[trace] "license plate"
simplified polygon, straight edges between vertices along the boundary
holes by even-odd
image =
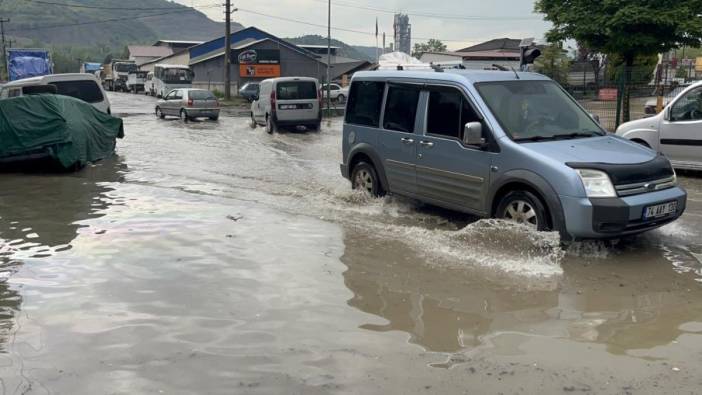
[[[313,105],[309,104],[290,104],[288,105],[281,105],[278,107],[282,110],[286,110],[305,109],[311,109]]]
[[[647,207],[644,210],[644,219],[648,219],[664,217],[677,212],[677,203],[678,202],[675,201]]]

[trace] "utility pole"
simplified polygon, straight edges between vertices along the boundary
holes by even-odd
[[[328,0],[328,33],[327,42],[328,46],[327,59],[326,81],[327,85],[327,104],[328,116],[332,115],[331,114],[331,78],[331,17],[331,0]]]
[[[225,15],[226,20],[225,27],[225,57],[224,55],[225,71],[224,77],[225,83],[224,92],[225,100],[231,100],[231,58],[230,60],[231,52],[231,0],[226,0],[225,7]]]
[[[2,50],[3,68],[6,72],[8,80],[9,78],[9,71],[7,67],[7,63],[6,42],[4,28],[4,24],[10,22],[10,18],[0,18],[0,32],[2,43]],[[2,78],[1,74],[0,78]]]

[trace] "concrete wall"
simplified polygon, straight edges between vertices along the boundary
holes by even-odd
[[[285,77],[292,76],[298,76],[318,78],[321,82],[326,76],[326,65],[308,56],[302,54],[287,47],[278,45],[275,41],[265,41],[248,48],[253,49],[280,49],[281,76]],[[209,88],[215,90],[223,91],[224,83],[224,55],[191,65],[191,67],[195,74],[193,85],[199,88]],[[260,81],[266,78],[252,78],[240,77],[239,68],[239,64],[231,64],[232,86],[232,91],[236,92],[240,86],[250,81]]]
[[[466,60],[462,63],[467,69],[472,70],[479,70],[492,69],[492,65],[495,64],[509,68],[513,68],[518,71],[520,67],[520,61],[488,60]]]

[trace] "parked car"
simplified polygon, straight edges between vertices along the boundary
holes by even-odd
[[[251,104],[251,125],[254,129],[257,125],[265,125],[267,133],[274,133],[279,126],[304,126],[310,129],[319,130],[321,122],[321,96],[318,79],[303,77],[287,77],[263,80],[260,86],[260,93],[258,99]]]
[[[349,93],[349,87],[343,87],[337,84],[333,83],[329,85],[329,95],[332,101],[336,101],[340,103],[345,103]],[[326,84],[322,86],[322,90],[324,99],[326,99],[327,95],[327,86]]]
[[[698,83],[685,89],[666,106],[664,111],[653,117],[629,122],[620,126],[616,133],[620,136],[650,148],[667,156],[675,168],[693,170],[702,170],[702,83]]]
[[[663,98],[663,107],[667,106],[669,103],[683,91],[689,87],[689,85],[684,86],[679,86],[666,94]],[[653,97],[655,98],[650,99],[645,102],[644,113],[648,115],[653,115],[657,114],[657,97]]]
[[[56,88],[55,93],[62,95],[69,96],[80,99],[92,105],[97,109],[105,113],[111,114],[110,103],[99,81],[94,75],[81,73],[68,73],[66,74],[57,74],[28,78],[7,83],[0,91],[0,99],[23,96],[24,95],[34,93],[54,93],[52,90],[46,90],[42,86],[50,85]]]
[[[350,181],[353,188],[377,196],[389,193],[407,196],[427,203],[476,215],[515,221],[540,231],[555,230],[565,239],[612,238],[644,232],[672,222],[682,215],[686,206],[687,192],[678,185],[673,168],[666,158],[647,148],[607,133],[555,82],[539,74],[492,71],[446,70],[445,72],[376,71],[356,73],[352,81],[344,125],[341,172]]]
[[[175,89],[166,94],[165,97],[158,101],[155,108],[155,112],[158,117],[162,119],[168,116],[178,116],[181,120],[186,121],[198,118],[208,118],[211,120],[218,120],[220,111],[219,102],[213,93],[208,90],[187,88],[185,89]]]
[[[252,102],[258,97],[259,93],[259,83],[255,82],[249,82],[242,86],[239,91],[239,95],[244,98],[250,102]]]

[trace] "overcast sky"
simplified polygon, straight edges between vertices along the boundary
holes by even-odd
[[[381,41],[383,31],[387,33],[388,43],[392,41],[393,23],[393,10],[409,13],[412,26],[413,44],[431,38],[442,39],[453,50],[494,38],[508,37],[513,38],[535,37],[541,39],[549,26],[540,16],[533,13],[533,1],[526,0],[332,0],[332,27],[365,32],[365,34],[338,30],[332,30],[332,36],[349,44],[375,46],[375,21],[378,17]],[[255,26],[281,37],[290,37],[311,34],[326,35],[327,11],[327,0],[270,0],[240,1],[232,0],[235,7],[241,10],[234,14],[234,20],[246,26]],[[212,4],[223,3],[217,0],[174,0],[179,3],[197,8],[215,20],[223,20],[223,8],[212,8]],[[321,25],[317,27],[273,18],[283,18]],[[254,14],[260,13],[268,16]]]

